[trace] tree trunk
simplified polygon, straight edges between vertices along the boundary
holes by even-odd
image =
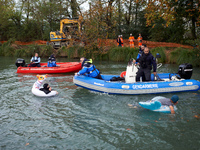
[[[72,17],[78,17],[77,8],[77,4],[76,0],[71,0],[71,4],[70,2],[72,13]]]

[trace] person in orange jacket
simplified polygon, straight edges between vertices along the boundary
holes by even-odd
[[[138,39],[137,37],[138,43],[138,47],[142,46],[142,37],[140,33]]]
[[[131,33],[129,38],[130,48],[134,48],[134,35],[133,37]]]
[[[123,41],[123,37],[122,34],[120,38],[121,42],[121,46],[124,47]]]

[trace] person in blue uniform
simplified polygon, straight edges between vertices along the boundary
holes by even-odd
[[[92,59],[89,59],[89,60],[85,58],[82,57],[80,60],[80,61],[82,64],[82,69],[77,73],[74,74],[77,75],[83,75],[94,78],[101,79],[102,79],[101,74],[100,76],[100,71],[95,67],[96,66],[92,64]]]
[[[134,64],[135,62],[139,62],[138,63],[140,67],[137,73],[136,78],[136,82],[140,81],[140,77],[144,77],[142,76],[146,77],[141,80],[145,81],[151,81],[151,76],[152,64],[153,66],[153,74],[156,75],[156,71],[157,67],[155,59],[151,53],[150,52],[149,48],[147,47],[146,46],[143,52],[139,58],[135,60],[133,60]]]
[[[53,54],[49,57],[47,67],[56,67],[57,66],[56,63],[56,59],[54,54]]]
[[[39,56],[38,58],[38,53],[35,53],[35,56],[31,58],[30,63],[31,61],[30,67],[41,67],[40,62],[41,60]]]
[[[146,46],[145,44],[142,44],[142,46],[140,46],[138,54],[136,59],[140,59],[139,58],[144,50]]]

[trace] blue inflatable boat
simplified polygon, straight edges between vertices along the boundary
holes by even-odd
[[[163,73],[157,74],[157,80],[153,74],[151,76],[151,81],[149,82],[135,82],[135,76],[135,72],[133,71],[134,74],[130,74],[130,77],[133,77],[132,81],[134,81],[133,83],[130,83],[131,80],[119,80],[112,80],[115,79],[121,79],[119,75],[102,75],[103,80],[97,79],[82,75],[80,76],[74,76],[73,81],[76,85],[87,89],[93,91],[110,94],[125,94],[129,95],[146,94],[151,94],[166,93],[177,92],[198,91],[200,88],[200,82],[196,80],[192,79],[190,79],[192,75],[192,65],[188,64],[184,64],[179,66],[179,70],[178,74]],[[134,71],[134,68],[130,69]],[[127,72],[126,76],[127,78],[128,74]],[[127,69],[128,71],[128,66]]]
[[[162,74],[158,74],[163,81],[140,82],[130,83],[126,83],[122,81],[109,81],[114,77],[118,77],[120,76],[108,75],[102,75],[103,80],[93,78],[85,76],[74,76],[73,81],[76,85],[90,90],[99,92],[103,93],[114,94],[128,94],[132,95],[143,94],[149,94],[166,93],[177,92],[198,91],[200,88],[200,82],[196,80],[191,79],[171,80],[163,77],[169,77],[169,73],[164,73]],[[153,79],[153,74],[152,77]]]

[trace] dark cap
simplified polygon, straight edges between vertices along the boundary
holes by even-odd
[[[179,97],[177,95],[173,95],[171,98],[171,99],[175,104],[179,99]]]

